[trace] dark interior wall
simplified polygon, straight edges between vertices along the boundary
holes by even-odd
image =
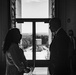
[[[74,35],[76,36],[76,0],[55,0],[56,2],[56,17],[59,17],[60,18],[62,22],[62,26],[66,31],[68,34],[68,30],[71,29],[74,31]]]
[[[9,15],[9,9],[8,11],[9,7],[8,9],[9,1],[10,0],[0,0],[0,4],[1,2],[0,7],[0,12],[1,10],[0,15],[0,75],[5,72],[5,57],[3,53],[2,52],[2,44],[6,34],[8,30],[8,24],[9,20],[8,17],[9,19],[8,13]]]
[[[1,2],[2,2],[1,0],[0,5],[0,10],[1,10],[0,15],[0,42],[2,38],[1,35],[1,30],[2,26],[1,28],[2,20],[1,22],[2,18],[2,15],[1,17],[2,12],[2,8],[1,8],[2,6]],[[2,58],[1,47],[1,41],[0,44],[0,67],[2,62]]]
[[[67,14],[66,19],[67,23],[66,21],[67,28],[67,32],[69,29],[73,29],[75,37],[76,35],[76,0],[67,0]]]
[[[55,0],[56,4],[55,2],[56,9],[55,7],[56,11],[55,14],[57,15],[55,16],[60,18],[62,23],[62,27],[66,30],[66,0]]]

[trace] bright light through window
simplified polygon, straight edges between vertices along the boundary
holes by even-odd
[[[49,4],[48,6],[49,2],[48,1],[50,0],[22,0],[22,18],[48,18],[49,16]]]
[[[48,31],[49,28],[47,27],[49,27],[47,23],[45,25],[44,22],[37,22],[36,25],[36,33],[39,34],[44,34],[48,35],[49,33],[49,29]],[[32,22],[24,22],[24,24],[22,24],[22,33],[27,33],[32,34]]]
[[[49,18],[49,0],[22,0],[22,18]],[[43,34],[48,34],[49,33],[48,30],[48,26],[50,25],[42,23],[37,23],[36,28],[36,33],[40,34],[38,33]],[[22,24],[22,33],[32,33],[32,25],[29,23],[26,23]]]
[[[21,14],[22,12],[22,18],[49,18],[49,10],[50,12],[49,7],[49,0],[22,0],[21,4],[22,2],[22,9]],[[40,22],[36,22],[36,35],[39,35],[37,34],[42,35],[49,35],[49,24],[48,23]],[[44,46],[40,46],[42,47],[37,48],[43,50],[42,52],[36,52],[36,59],[39,60],[49,60],[46,58],[48,58],[47,54],[50,53],[48,51],[48,47],[47,49],[45,48],[44,47]],[[20,30],[22,30],[22,34],[32,34],[32,22],[24,22],[22,25],[22,29]],[[30,54],[27,53],[29,52],[24,52],[24,53],[26,57],[26,59],[30,60],[31,59],[32,59],[32,53]],[[44,49],[45,49],[47,50],[45,51]],[[31,56],[27,56],[30,55],[31,55]],[[42,43],[40,44],[42,45]],[[27,50],[29,50],[28,48]],[[42,56],[39,56],[40,55]]]
[[[27,33],[32,34],[32,22],[24,22],[22,25],[22,33]]]
[[[49,29],[48,31],[49,27],[48,29],[49,25],[49,24],[42,22],[37,22],[36,25],[36,33],[39,34],[43,34],[48,35],[49,33]]]
[[[49,18],[50,17],[50,19],[52,15],[51,14],[52,11],[50,11],[52,9],[49,9],[49,5],[49,1],[51,2],[51,0],[22,0],[18,1],[20,0],[16,0],[16,17],[19,18]],[[50,59],[48,57],[50,56],[47,56],[49,52],[48,47],[48,42],[50,45],[51,39],[50,41],[51,35],[49,33],[49,24],[48,23],[40,22],[36,22],[36,38],[37,36],[36,40],[36,44],[40,45],[38,46],[36,46],[36,52],[37,50],[36,55],[36,60],[46,60]],[[31,54],[27,54],[31,52],[27,52],[30,51],[32,52],[32,32],[33,30],[32,31],[33,27],[32,22],[25,22],[20,24],[18,24],[17,22],[16,27],[19,28],[23,36],[22,37],[22,45],[24,49],[24,53],[26,57],[27,60],[32,60],[32,53]],[[50,12],[50,16],[49,13],[49,11]],[[37,42],[38,39],[38,44]],[[48,38],[49,36],[49,40]],[[51,4],[53,3],[50,3]],[[40,40],[42,41],[39,41]],[[39,54],[40,53],[42,54]],[[29,55],[31,56],[28,56]],[[42,56],[39,56],[40,55]]]
[[[17,2],[16,2],[16,18],[49,18],[50,17],[51,18],[52,17],[52,14],[51,13],[53,12],[51,11],[52,9],[49,9],[49,1],[51,1],[51,0],[16,0]],[[36,22],[36,34],[43,34],[43,37],[46,37],[46,38],[43,39],[46,39],[46,41],[44,41],[41,39],[41,35],[38,35],[40,37],[40,39],[36,39],[41,41],[38,41],[38,43],[37,44],[40,44],[39,46],[36,46],[36,60],[49,60],[49,55],[50,55],[49,48],[42,44],[42,42],[46,42],[48,40],[46,39],[47,38],[47,36],[49,36],[50,35],[44,36],[45,34],[49,34],[49,25],[47,23],[44,23],[44,22]],[[30,42],[28,40],[33,39],[31,38],[32,36],[29,35],[29,37],[27,35],[23,35],[23,47],[25,47],[25,49],[24,49],[24,54],[27,60],[31,60],[34,59],[32,58],[33,55],[32,55],[32,45],[31,44],[32,44],[31,41]],[[27,33],[27,34],[32,34],[32,22],[24,22],[25,23],[19,24],[17,22],[16,27],[18,27],[20,30],[22,34],[26,34]],[[34,70],[33,73],[35,75],[36,74],[36,75],[48,75],[48,68],[47,67],[35,67],[35,68]],[[24,75],[29,75],[29,74],[24,73]],[[52,3],[50,3],[50,8],[51,8],[51,5]],[[28,47],[28,45],[30,45],[30,47]],[[26,36],[26,39],[25,39]],[[50,40],[50,37],[49,40]],[[27,49],[26,46],[27,46]],[[49,14],[50,13],[50,15]],[[51,32],[50,32],[51,33]],[[51,37],[51,36],[50,36]],[[36,41],[37,42],[37,41]],[[31,75],[31,74],[30,75]]]

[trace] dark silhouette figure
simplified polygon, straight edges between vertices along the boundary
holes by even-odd
[[[72,29],[71,28],[68,32],[71,42],[70,47],[70,55],[69,53],[70,57],[70,64],[71,72],[76,75],[76,37],[74,37],[74,33]]]
[[[22,35],[20,33],[19,29],[15,28],[13,28],[9,30],[5,38],[3,47],[3,51],[6,57],[6,71],[5,75],[23,75],[24,72],[28,72],[31,70],[27,68],[27,64],[26,59],[23,53],[23,51],[20,47],[19,49],[19,44],[22,37]]]
[[[53,75],[69,75],[69,64],[68,57],[69,43],[70,39],[66,32],[64,30],[61,26],[61,22],[59,18],[52,18],[50,21],[50,29],[52,32],[54,37],[53,38],[52,42],[50,46],[50,53],[51,51],[50,59],[49,68],[49,72]]]
[[[73,47],[75,51],[76,49],[76,36],[75,38],[74,33],[72,29],[71,28],[68,32],[69,36],[71,40],[72,43],[73,41]]]

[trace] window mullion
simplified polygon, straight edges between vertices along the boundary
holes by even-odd
[[[33,64],[35,68],[35,66],[36,54],[36,22],[33,22]]]

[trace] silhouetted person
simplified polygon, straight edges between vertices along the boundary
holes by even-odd
[[[50,29],[54,36],[54,37],[50,46],[50,50],[51,54],[50,57],[49,70],[52,75],[69,75],[69,67],[68,54],[68,48],[69,50],[68,46],[69,48],[69,43],[70,39],[67,34],[61,26],[61,20],[58,18],[52,18],[50,21]]]
[[[71,42],[70,51],[70,64],[71,70],[73,74],[76,74],[76,37],[74,37],[74,33],[72,29],[71,28],[68,32]]]
[[[71,40],[73,43],[74,50],[76,50],[76,36],[75,38],[74,33],[72,29],[68,31],[69,36]]]
[[[13,28],[9,30],[5,38],[3,47],[3,51],[6,57],[6,74],[4,75],[23,75],[24,72],[28,72],[31,70],[27,68],[26,58],[25,57],[23,53],[23,51],[20,47],[19,49],[19,44],[22,37],[22,35],[20,33],[19,29],[15,28]]]

